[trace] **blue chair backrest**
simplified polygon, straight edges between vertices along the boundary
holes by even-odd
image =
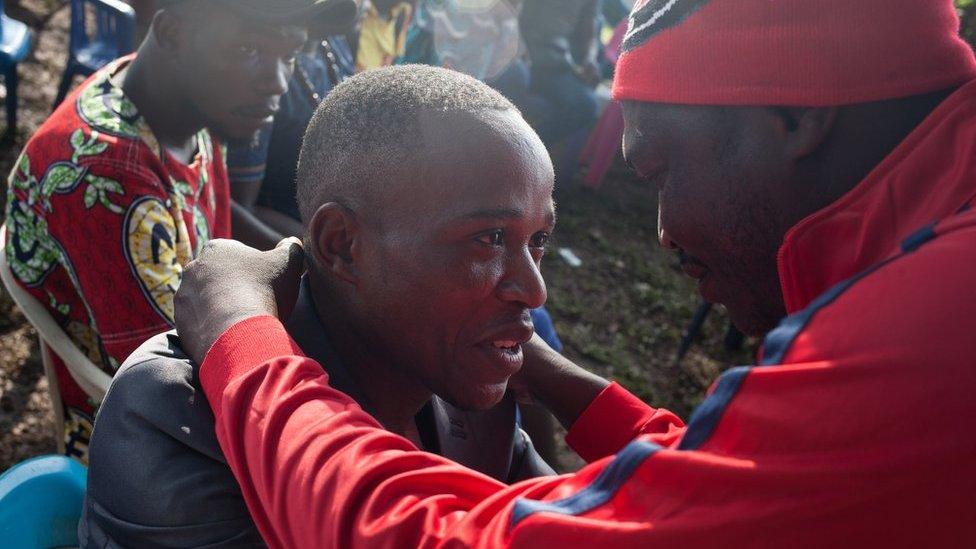
[[[72,56],[80,49],[92,42],[103,42],[115,45],[120,56],[133,51],[135,13],[132,7],[120,0],[71,0],[70,52]],[[95,32],[93,36],[89,37],[86,31],[87,12],[85,4],[90,4],[93,9],[95,24]]]
[[[30,459],[16,465],[0,476],[0,545],[12,548],[30,547],[35,548],[78,546],[77,528],[83,504],[87,472],[84,466],[67,457],[50,455]]]
[[[0,15],[6,16],[4,15],[6,15],[5,11],[4,0],[0,0]],[[3,17],[0,17],[0,40],[2,40],[3,32]]]

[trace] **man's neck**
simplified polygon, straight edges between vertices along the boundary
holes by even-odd
[[[405,436],[418,444],[415,417],[433,395],[414,377],[407,374],[403,369],[373,352],[376,347],[368,343],[336,306],[328,306],[335,303],[320,283],[316,283],[314,276],[310,276],[309,284],[316,313],[337,353],[367,402],[360,403],[364,408],[368,408],[387,430]]]
[[[807,202],[797,201],[797,206],[805,213],[798,216],[798,220],[831,204],[859,184],[927,117],[948,97],[954,92],[954,88],[911,97],[845,106],[841,108],[830,140],[805,162],[797,175],[798,180],[805,181],[812,191]]]
[[[184,83],[169,70],[171,64],[161,58],[162,54],[153,44],[151,38],[143,43],[136,58],[127,67],[121,86],[126,97],[133,102],[139,113],[149,126],[160,145],[181,162],[188,164],[196,151],[194,136],[205,126],[198,114],[183,98],[182,87]]]

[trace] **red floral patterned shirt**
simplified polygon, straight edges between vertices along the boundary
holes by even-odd
[[[210,238],[230,238],[230,199],[223,152],[205,129],[196,134],[198,151],[190,166],[178,162],[158,144],[151,130],[118,85],[132,57],[117,60],[91,77],[57,109],[28,142],[9,178],[6,220],[8,235],[6,253],[16,279],[44,304],[79,348],[110,375],[135,348],[151,336],[173,328],[173,298],[185,265]],[[93,405],[59,363],[58,374],[66,412],[69,454],[85,459]]]

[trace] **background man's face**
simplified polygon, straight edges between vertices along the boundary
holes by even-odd
[[[544,146],[515,111],[465,115],[432,115],[424,121],[424,150],[413,171],[421,181],[393,182],[372,213],[366,213],[360,273],[365,276],[357,288],[357,298],[364,308],[378,351],[390,362],[418,377],[428,389],[463,409],[484,409],[494,405],[503,397],[509,377],[522,366],[521,344],[533,334],[529,310],[543,304],[547,293],[538,266],[554,222],[552,194],[553,170]]]
[[[245,20],[227,11],[214,8],[201,8],[203,12],[195,21],[184,21],[186,40],[178,55],[178,62],[188,90],[189,99],[205,121],[208,127],[225,140],[238,141],[249,140],[260,127],[272,123],[273,117],[279,106],[280,96],[285,93],[294,67],[295,58],[307,37],[306,31],[298,27],[269,26]]]
[[[759,335],[773,328],[785,313],[777,268],[777,254],[785,233],[793,224],[791,203],[796,197],[790,187],[791,167],[775,128],[782,122],[770,109],[706,107],[627,102],[625,106],[625,157],[637,172],[655,187],[659,200],[659,235],[662,244],[678,253],[686,273],[698,279],[700,292],[707,301],[725,304],[734,323],[744,332]]]

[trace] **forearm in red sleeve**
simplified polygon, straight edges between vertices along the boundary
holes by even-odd
[[[663,447],[671,447],[676,444],[685,431],[685,426],[681,419],[668,410],[652,408],[617,383],[611,383],[588,406],[572,426],[567,435],[566,442],[588,463],[617,453],[638,436],[645,435],[655,443]]]
[[[643,433],[611,457],[598,460],[572,475],[531,479],[509,487],[438,456],[419,451],[406,440],[384,430],[349,398],[328,386],[326,375],[316,363],[303,357],[274,317],[257,317],[238,323],[221,336],[200,368],[203,388],[214,411],[219,441],[259,529],[271,547],[519,547],[704,547],[752,545],[822,547],[874,544],[905,546],[958,544],[962,515],[943,511],[963,508],[972,491],[946,481],[966,477],[971,460],[961,459],[959,437],[930,427],[922,452],[889,430],[880,437],[847,412],[845,395],[826,400],[824,387],[836,382],[836,369],[850,366],[822,361],[754,369],[736,368],[724,374],[684,439],[697,432],[697,441],[680,450],[654,442],[670,439],[681,422],[632,402],[628,423]],[[583,416],[614,404],[625,413],[630,395],[611,387]],[[859,393],[877,398],[870,375],[855,380]],[[931,506],[904,504],[911,499],[941,502]],[[858,444],[838,444],[859,438]]]
[[[255,317],[233,326],[214,344],[201,367],[201,382],[215,414],[217,436],[259,530],[271,547],[432,546],[445,539],[481,531],[459,526],[459,521],[475,519],[470,510],[506,489],[505,485],[438,456],[419,451],[407,440],[384,430],[350,398],[328,386],[326,374],[317,363],[304,357],[278,321],[271,317]],[[560,479],[540,479],[518,490],[521,495]]]
[[[879,521],[893,510],[889,504],[882,514],[871,511],[887,498],[865,498],[855,514],[850,512],[846,487],[856,478],[859,492],[872,492],[872,476],[858,473],[858,459],[819,460],[818,474],[811,479],[809,461],[765,452],[763,444],[736,450],[733,438],[743,436],[737,425],[769,397],[769,391],[757,391],[744,382],[738,398],[745,404],[726,408],[723,421],[733,426],[709,442],[723,451],[666,449],[653,441],[680,427],[677,420],[651,411],[640,428],[654,432],[629,442],[618,454],[592,463],[574,475],[533,479],[508,486],[435,455],[419,451],[404,439],[384,430],[349,398],[330,387],[321,366],[303,356],[274,317],[257,317],[238,323],[221,336],[200,368],[203,388],[215,413],[217,437],[257,525],[270,547],[517,547],[521,548],[560,547],[742,546],[761,538],[774,546],[803,538],[811,546],[835,546],[861,528],[864,517],[873,513]],[[777,419],[758,426],[757,440],[778,440],[793,433]],[[602,402],[627,401],[626,393],[611,387]],[[809,509],[814,515],[797,513],[797,509]]]
[[[271,547],[423,547],[446,546],[475,547],[538,546],[538,536],[562,536],[574,531],[550,520],[548,510],[557,500],[574,501],[574,494],[600,487],[604,477],[626,480],[628,475],[603,469],[609,466],[626,469],[639,464],[660,447],[648,442],[639,442],[628,452],[618,460],[602,460],[571,476],[537,478],[509,486],[436,455],[419,451],[407,440],[384,430],[351,399],[328,386],[326,374],[318,364],[304,356],[274,317],[257,317],[240,322],[223,334],[209,351],[200,372],[203,388],[214,411],[218,440],[262,536]],[[610,535],[619,541],[629,539],[628,529],[614,526],[614,519],[597,522],[564,517],[594,536]],[[581,514],[609,505],[611,500],[582,498],[599,504]]]

